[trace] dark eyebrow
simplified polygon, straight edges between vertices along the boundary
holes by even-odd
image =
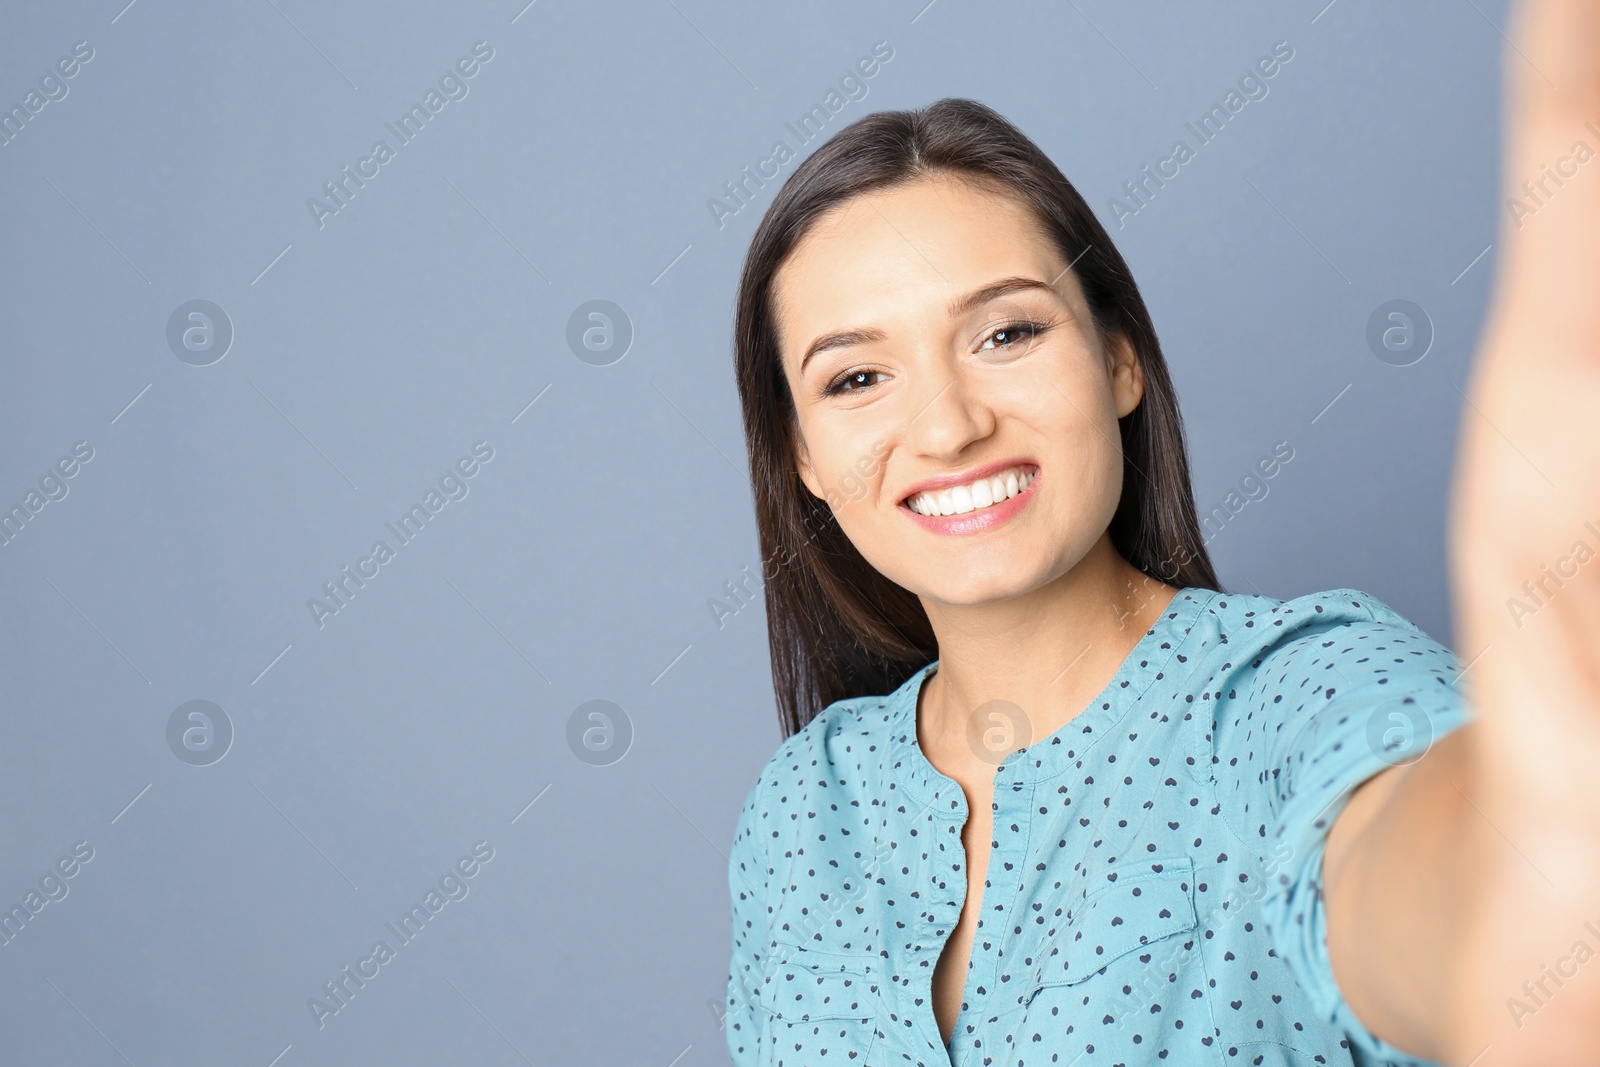
[[[1000,297],[1016,292],[1030,290],[1043,290],[1060,297],[1051,286],[1039,280],[1022,276],[1011,276],[981,287],[951,301],[947,306],[947,317],[955,318]],[[882,330],[874,327],[857,327],[823,334],[814,340],[807,349],[800,364],[801,374],[812,357],[828,350],[881,341],[886,337]]]

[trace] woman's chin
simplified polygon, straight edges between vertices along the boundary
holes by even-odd
[[[919,595],[928,600],[951,607],[974,607],[1007,601],[1035,591],[1044,583],[1043,579],[1029,580],[1018,576],[1019,572],[1013,570],[986,576],[965,575],[960,582],[952,582],[948,573],[914,587],[920,589]]]

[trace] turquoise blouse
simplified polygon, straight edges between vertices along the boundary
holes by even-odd
[[[932,971],[965,903],[964,791],[930,764],[915,739],[916,698],[936,659],[888,694],[836,701],[778,747],[745,800],[731,853],[732,951],[724,1032],[739,1067],[892,1067],[896,1065],[1295,1065],[1427,1064],[1376,1037],[1350,1010],[1336,986],[1327,956],[1320,876],[1325,834],[1354,786],[1389,766],[1421,758],[1431,743],[1470,717],[1455,656],[1376,598],[1348,587],[1284,600],[1190,587],[1180,591],[1095,700],[1059,730],[1009,754],[995,772],[993,841],[960,1013],[947,1047],[931,1010]]]

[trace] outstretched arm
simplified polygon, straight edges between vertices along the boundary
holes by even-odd
[[[1600,1064],[1600,557],[1600,179],[1582,173],[1548,197],[1536,216],[1502,223],[1492,303],[1462,413],[1461,444],[1452,492],[1448,548],[1458,647],[1471,672],[1463,681],[1476,719],[1442,739],[1418,763],[1387,769],[1358,788],[1328,833],[1323,874],[1329,959],[1346,1002],[1375,1033],[1401,1048],[1445,1063],[1489,1067]],[[1504,184],[1510,196],[1549,161],[1600,145],[1600,0],[1520,0],[1506,57]]]

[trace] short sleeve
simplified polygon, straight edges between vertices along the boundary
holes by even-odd
[[[763,958],[767,944],[768,914],[766,891],[771,870],[766,843],[768,835],[760,829],[767,814],[763,776],[749,792],[739,818],[728,865],[728,879],[732,908],[732,950],[727,987],[727,1001],[723,1027],[729,1052],[736,1067],[751,1067],[755,1064],[766,1011],[760,1003]]]
[[[1276,856],[1274,883],[1261,902],[1275,945],[1321,1017],[1346,1034],[1359,1053],[1357,1063],[1374,1061],[1410,1067],[1432,1065],[1379,1038],[1354,1014],[1337,987],[1328,955],[1321,866],[1328,831],[1356,787],[1387,768],[1419,759],[1433,743],[1472,717],[1467,695],[1457,683],[1462,667],[1453,653],[1377,599],[1357,590],[1340,589],[1286,601],[1258,623],[1281,631],[1258,656],[1243,707],[1233,711],[1252,719],[1254,776],[1235,782],[1250,799],[1253,821]]]

